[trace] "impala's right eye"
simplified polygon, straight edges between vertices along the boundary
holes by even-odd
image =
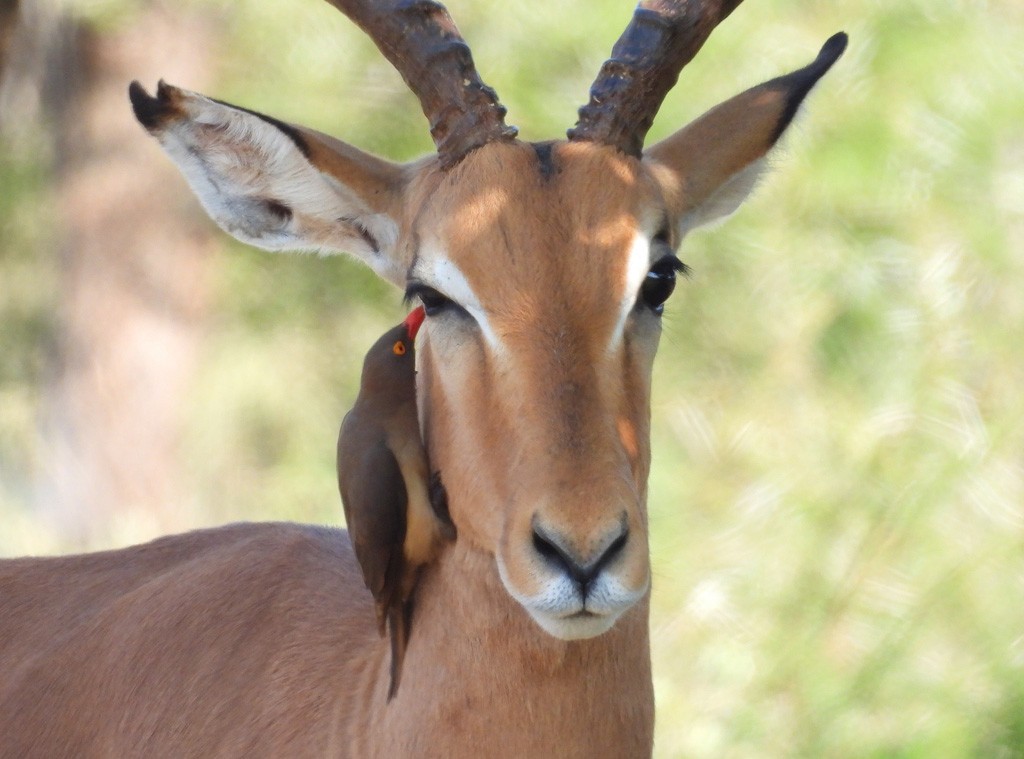
[[[439,313],[446,308],[453,304],[453,301],[434,290],[427,289],[419,293],[419,297],[424,307],[424,310],[427,316],[433,316]]]
[[[405,301],[410,302],[417,299],[422,303],[426,317],[435,316],[447,309],[458,306],[454,301],[433,288],[418,282],[411,282],[407,287],[405,295]]]

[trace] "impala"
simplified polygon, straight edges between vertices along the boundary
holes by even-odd
[[[444,8],[431,0],[330,0],[373,38],[420,99],[438,152],[408,165],[387,162],[325,135],[161,83],[152,97],[135,83],[129,91],[137,118],[175,161],[213,219],[235,237],[265,249],[350,252],[426,307],[416,388],[421,430],[432,467],[445,486],[457,537],[420,576],[401,689],[389,703],[389,656],[345,531],[289,524],[240,524],[161,539],[146,545],[91,555],[6,561],[0,569],[0,753],[7,757],[419,756],[642,757],[652,752],[654,715],[648,617],[650,578],[646,509],[651,375],[663,307],[683,266],[675,252],[688,230],[733,212],[751,190],[767,153],[789,124],[803,98],[846,47],[845,34],[830,39],[812,64],[732,98],[656,145],[643,149],[644,136],[679,72],[739,0],[644,0],[604,65],[567,141],[519,142],[495,93],[477,76],[469,51]]]

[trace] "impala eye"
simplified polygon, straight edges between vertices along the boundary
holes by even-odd
[[[673,255],[669,255],[662,258],[653,265],[642,283],[639,300],[655,314],[660,316],[664,310],[664,304],[671,295],[675,289],[677,271],[686,274],[689,270],[683,262]]]
[[[434,316],[451,307],[457,307],[456,303],[436,290],[419,282],[410,282],[405,293],[405,301],[410,302],[417,299],[422,303],[426,317]]]

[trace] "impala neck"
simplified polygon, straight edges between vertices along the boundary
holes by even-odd
[[[651,755],[654,711],[649,648],[648,603],[646,598],[621,618],[612,630],[594,639],[566,642],[545,634],[507,593],[498,576],[493,557],[460,541],[451,546],[421,577],[401,686],[395,700],[386,704],[388,673],[385,641],[364,686],[375,691],[368,700],[370,712],[355,719],[373,726],[361,734],[374,737],[375,746],[355,746],[355,756],[429,755],[432,748],[423,741],[443,730],[444,740],[458,747],[447,756],[626,756],[635,757]]]

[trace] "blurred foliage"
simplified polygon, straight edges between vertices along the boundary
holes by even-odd
[[[1024,361],[1018,341],[1024,330],[1024,10],[1016,0],[762,1],[736,11],[682,76],[651,133],[652,142],[741,89],[810,61],[824,39],[841,27],[851,34],[851,47],[813,96],[774,159],[775,169],[749,204],[718,231],[694,233],[681,254],[696,272],[671,301],[656,376],[651,512],[654,571],[653,634],[658,757],[1024,757]],[[187,467],[198,508],[211,521],[269,518],[337,522],[341,517],[334,484],[333,447],[338,422],[354,396],[360,358],[371,337],[399,318],[398,295],[348,260],[268,256],[225,241],[216,265],[216,305],[191,406]],[[418,106],[371,44],[325,3],[188,0],[224,29],[219,97],[313,126],[395,159],[408,159],[431,148]],[[34,535],[28,484],[42,457],[34,429],[56,308],[55,261],[47,257],[49,205],[44,167],[5,149],[0,157],[0,515],[11,528],[0,536],[0,553],[55,547]],[[631,9],[619,0],[487,4],[453,0],[448,4],[473,47],[483,78],[496,87],[526,138],[561,136]],[[97,27],[134,23],[129,3],[105,0],[80,6]]]
[[[39,255],[39,251],[49,249],[52,242],[44,210],[53,204],[43,166],[33,156],[11,152],[0,143],[0,523],[8,529],[0,530],[0,556],[21,547],[21,537],[37,530],[29,510],[32,477],[43,465],[41,459],[44,454],[37,433],[37,418],[42,400],[42,386],[53,347],[53,309],[58,297],[56,260]]]

